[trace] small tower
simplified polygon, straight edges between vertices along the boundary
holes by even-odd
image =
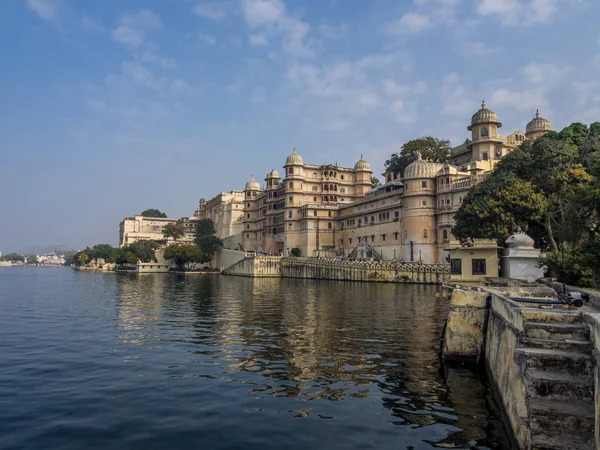
[[[356,195],[363,197],[371,188],[371,178],[372,172],[370,164],[364,159],[362,154],[360,160],[356,162],[354,168],[356,180],[356,186],[355,191]]]
[[[303,176],[303,160],[301,156],[297,153],[296,148],[293,148],[293,152],[287,157],[285,165],[284,164],[286,178],[297,176]]]
[[[541,117],[540,118],[539,108],[536,112],[535,118],[528,123],[526,129],[526,139],[535,139],[544,135],[550,131],[552,131],[552,127],[551,123],[547,120]]]
[[[467,127],[472,133],[472,142],[469,144],[472,151],[472,160],[477,161],[490,161],[490,165],[489,169],[493,168],[492,161],[501,159],[501,147],[503,142],[498,135],[498,129],[502,127],[502,123],[498,119],[496,113],[487,108],[485,101],[483,101],[481,109],[472,116],[471,124]]]

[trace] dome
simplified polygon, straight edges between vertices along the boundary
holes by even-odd
[[[251,179],[251,180],[246,183],[245,188],[246,191],[255,191],[260,190],[260,185],[255,179],[253,175]]]
[[[544,118],[540,117],[539,110],[536,110],[536,117],[531,121],[527,125],[526,130],[526,134],[537,132],[546,132],[552,130],[552,126],[550,122]]]
[[[267,174],[267,178],[281,178],[279,172],[276,170],[274,169]]]
[[[367,171],[371,172],[371,167],[369,163],[363,159],[363,155],[361,155],[361,157],[359,161],[355,164],[354,169],[356,171]]]
[[[404,173],[403,180],[417,179],[430,178],[435,178],[439,170],[444,169],[444,165],[439,163],[435,163],[423,160],[422,159],[420,154],[418,154],[418,158],[406,167]]]
[[[486,106],[485,101],[483,101],[481,109],[474,114],[471,121],[471,126],[478,124],[493,123],[499,123],[496,113],[490,110]]]
[[[519,232],[509,237],[505,242],[509,248],[514,248],[518,247],[523,248],[534,248],[534,240],[525,233],[523,232]]]
[[[292,154],[287,157],[286,162],[286,166],[289,165],[303,165],[303,161],[302,157],[298,154],[297,153],[295,148],[294,147]]]

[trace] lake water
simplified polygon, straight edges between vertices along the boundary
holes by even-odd
[[[0,449],[414,449],[445,448],[509,448],[496,403],[482,375],[469,369],[443,366],[438,357],[440,332],[448,311],[447,301],[436,296],[436,287],[282,279],[254,279],[216,276],[159,274],[129,275],[76,272],[67,268],[0,268]]]

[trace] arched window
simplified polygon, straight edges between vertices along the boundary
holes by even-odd
[[[289,198],[289,203],[292,203],[293,202],[293,198],[291,195]]]
[[[488,129],[485,127],[484,126],[481,130],[481,132],[480,136],[482,137],[486,137],[490,134],[488,134]]]
[[[313,186],[312,189],[312,191],[316,191],[314,192],[318,191],[318,187],[317,186]]]
[[[317,201],[317,197],[313,197],[313,201],[316,202]]]
[[[335,198],[334,196],[334,201],[337,202],[338,200],[337,195]]]
[[[324,185],[324,190],[327,191],[329,190],[328,185]]]
[[[392,181],[392,177],[390,173],[387,178],[387,181],[390,182]]]
[[[289,211],[288,214],[288,218],[292,218],[292,211]]]
[[[345,193],[345,188],[341,188],[340,191],[341,193]]]
[[[443,232],[443,239],[446,240],[448,239],[448,231],[444,229]]]
[[[428,238],[428,231],[429,230],[425,229],[423,231],[423,238]]]

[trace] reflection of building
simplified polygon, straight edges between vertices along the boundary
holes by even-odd
[[[267,174],[264,190],[253,176],[244,189],[243,245],[245,250],[289,254],[294,247],[299,248],[301,256],[349,256],[359,243],[369,247],[384,260],[401,259],[408,262],[445,263],[454,217],[468,191],[494,169],[498,161],[525,141],[539,137],[551,130],[551,124],[538,114],[526,127],[526,133],[516,131],[507,137],[497,133],[502,125],[495,113],[487,108],[484,101],[481,109],[473,115],[468,129],[471,133],[471,139],[452,150],[452,164],[433,163],[419,158],[408,166],[402,174],[386,172],[384,185],[374,189],[370,188],[371,167],[361,158],[352,169],[331,165],[307,165],[295,149],[288,157],[284,166],[285,174],[283,180],[275,169]]]

